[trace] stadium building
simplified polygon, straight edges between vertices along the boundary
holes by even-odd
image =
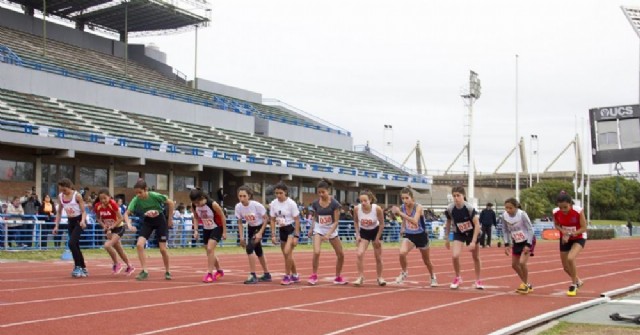
[[[190,80],[166,63],[166,55],[155,47],[127,43],[127,34],[158,31],[171,32],[205,26],[209,23],[210,4],[202,0],[167,1],[149,0],[114,1],[2,0],[0,10],[0,187],[0,200],[22,195],[33,186],[39,195],[57,194],[56,182],[63,177],[69,178],[80,188],[93,191],[106,186],[115,195],[124,195],[127,200],[134,196],[132,187],[139,178],[145,179],[150,187],[180,202],[187,202],[189,187],[199,187],[214,195],[221,187],[228,196],[225,207],[235,204],[235,189],[244,183],[252,186],[259,201],[269,201],[272,185],[283,179],[290,187],[292,198],[307,204],[315,197],[315,184],[320,177],[328,177],[336,182],[336,199],[352,204],[361,188],[371,188],[383,204],[394,204],[399,201],[399,188],[409,185],[422,192],[430,190],[431,180],[425,176],[413,175],[366,146],[355,146],[349,132],[281,104],[263,103],[261,94],[197,78]],[[94,31],[110,33],[114,39],[101,36]]]

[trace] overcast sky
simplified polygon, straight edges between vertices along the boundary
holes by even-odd
[[[466,108],[459,94],[468,86],[469,69],[477,72],[482,82],[482,95],[475,105],[474,132],[476,168],[483,173],[492,172],[515,144],[516,72],[515,54],[519,54],[519,134],[525,138],[528,152],[530,134],[538,134],[541,171],[545,168],[578,132],[588,134],[588,108],[638,103],[639,40],[621,11],[620,5],[640,5],[640,1],[583,0],[579,1],[462,0],[368,1],[342,0],[305,1],[293,0],[213,0],[212,25],[199,31],[198,77],[262,93],[264,98],[276,98],[351,131],[355,144],[370,143],[375,150],[388,153],[398,161],[403,161],[419,139],[428,170],[445,170],[463,147]],[[194,52],[194,35],[192,31],[179,34],[132,39],[131,43],[154,42],[167,54],[169,64],[193,78]],[[574,170],[573,157],[566,153],[550,170]],[[393,125],[393,148],[384,145],[384,124]],[[516,161],[512,157],[500,171],[513,173]],[[591,167],[592,172],[608,173],[608,164]],[[638,171],[637,163],[626,163],[626,171]],[[461,160],[453,169],[466,170]]]

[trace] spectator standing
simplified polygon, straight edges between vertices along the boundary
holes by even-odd
[[[24,211],[24,216],[33,216],[27,219],[29,223],[23,223],[22,227],[21,236],[21,242],[23,247],[31,247],[32,245],[34,223],[36,220],[35,215],[37,215],[41,205],[37,195],[29,189],[28,193],[29,193],[24,202],[22,202],[22,207]]]
[[[6,215],[8,216],[6,219],[6,223],[8,231],[8,243],[10,244],[12,239],[14,241],[16,246],[20,246],[20,231],[22,228],[22,216],[24,215],[24,211],[22,207],[20,202],[20,198],[14,197],[11,202],[7,206]],[[9,245],[6,246],[9,247]]]
[[[486,246],[491,247],[491,243],[492,233],[491,234],[492,226],[497,226],[496,213],[492,208],[493,204],[489,202],[486,205],[486,207],[480,214],[479,220],[481,224],[481,229],[480,244],[483,248]]]
[[[54,220],[57,213],[56,211],[56,207],[51,198],[49,194],[46,194],[43,199],[42,203],[39,209],[38,214],[40,216],[42,216],[45,222],[42,226],[40,240],[40,246],[47,248],[47,237],[50,232],[52,232],[54,225]],[[54,236],[54,243],[57,238],[60,242],[61,235]]]
[[[127,207],[124,203],[124,199],[120,197],[118,197],[117,200],[117,204],[119,207],[121,213],[123,216],[126,211]]]
[[[632,235],[633,226],[632,223],[630,219],[628,219],[627,224],[628,225],[626,225],[629,231],[629,236],[633,236]]]

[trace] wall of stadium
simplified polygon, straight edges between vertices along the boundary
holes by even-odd
[[[352,137],[315,129],[305,127],[301,126],[266,120],[256,118],[255,132],[266,136],[294,141],[347,150],[353,150],[353,139]]]
[[[176,120],[220,128],[252,133],[254,129],[254,117],[238,114],[197,105],[168,99],[94,83],[12,65],[0,63],[0,88],[61,99],[91,105],[145,115],[151,115]]]

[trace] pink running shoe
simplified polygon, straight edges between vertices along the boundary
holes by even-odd
[[[134,266],[130,266],[128,265],[125,271],[125,273],[128,277],[129,276],[135,271],[135,267]]]
[[[312,285],[316,285],[318,281],[318,277],[316,273],[314,273],[310,275],[308,279],[308,284]]]
[[[123,268],[121,263],[117,263],[113,265],[112,270],[112,274],[115,275],[119,274],[122,270]]]
[[[481,280],[477,280],[473,285],[474,288],[479,290],[483,290],[484,288],[484,286]]]
[[[292,274],[290,277],[291,282],[294,284],[299,283],[300,281],[300,276],[297,274]]]
[[[205,274],[202,281],[205,283],[211,283],[215,280],[213,274],[208,272],[208,273]]]
[[[291,281],[289,276],[287,275],[285,275],[282,280],[281,283],[281,285],[291,285],[292,282]]]
[[[460,277],[455,277],[453,281],[450,286],[451,289],[458,289],[459,286],[462,282],[462,278]]]
[[[213,276],[213,280],[216,281],[224,276],[224,271],[222,269],[218,269],[220,270],[217,270]]]
[[[334,279],[333,283],[337,285],[344,285],[349,283],[345,280],[344,280],[342,276],[338,276]]]

